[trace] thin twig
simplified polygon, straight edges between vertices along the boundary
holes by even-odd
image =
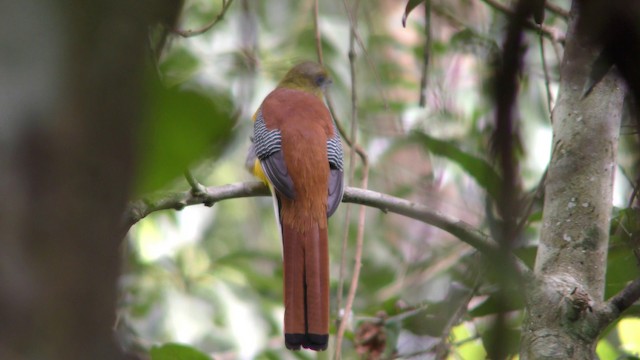
[[[348,236],[349,234],[350,213],[351,207],[347,205],[345,211],[345,216],[341,250],[340,261],[339,280],[338,278],[337,308],[341,309],[342,304],[344,281],[344,276],[346,265],[346,256]],[[323,60],[321,39],[321,35],[318,18],[319,17],[318,4],[318,0],[314,0],[314,23],[316,52],[319,64],[323,64]],[[342,138],[347,140],[347,137],[342,128],[334,111],[333,105],[329,93],[325,92],[325,97],[328,107]],[[353,161],[350,164],[350,169],[354,168]],[[353,149],[350,141],[346,141],[350,145],[350,149]],[[351,178],[348,183],[352,183]],[[338,313],[338,319],[340,316]]]
[[[336,306],[338,310],[342,309],[342,303],[344,283],[346,264],[348,241],[350,231],[351,206],[348,204],[345,209],[344,222],[341,251],[340,256],[340,262],[338,284],[337,297],[337,301]],[[342,315],[338,314],[338,320],[337,324],[339,324],[341,316]]]
[[[421,350],[414,351],[410,353],[401,353],[399,354],[395,353],[391,355],[391,359],[411,359],[415,358],[417,359],[428,358],[432,358],[429,356],[425,356],[421,357],[420,355],[431,355],[436,344],[429,344],[426,346],[428,347]]]
[[[436,360],[446,359],[448,358],[450,345],[448,341],[453,327],[459,323],[461,318],[467,313],[467,308],[469,303],[473,298],[477,292],[480,285],[480,279],[483,278],[480,272],[475,272],[474,281],[474,286],[466,295],[457,307],[455,312],[451,315],[441,333],[439,342],[436,346],[435,353],[436,351]]]
[[[346,0],[343,0],[343,2],[350,25],[353,30],[353,34],[360,48],[363,52],[364,57],[370,69],[374,76],[376,83],[378,89],[385,109],[389,110],[388,102],[384,93],[381,79],[377,70],[377,66],[373,62],[370,56],[358,31],[356,26],[354,26],[355,20],[351,10],[348,6]]]
[[[501,60],[493,80],[495,109],[494,151],[497,163],[501,171],[502,178],[500,195],[497,200],[498,209],[502,218],[500,239],[501,251],[505,254],[509,254],[519,236],[517,220],[523,209],[520,197],[518,185],[520,181],[516,158],[518,119],[514,114],[517,107],[518,81],[518,75],[522,67],[522,53],[524,28],[533,9],[528,0],[519,0],[516,4],[508,23],[502,49]],[[517,283],[508,270],[508,262],[500,263],[491,262],[491,270],[499,274],[498,278],[500,289],[495,298],[498,310],[497,315],[492,323],[491,328],[495,335],[487,345],[489,352],[493,352],[495,358],[504,358],[508,352],[503,341],[499,341],[507,332],[507,310],[509,302],[512,298],[507,293],[507,289],[510,283]]]
[[[329,93],[325,93],[325,98],[327,102],[327,105],[331,114],[334,119],[336,127],[342,138],[346,143],[349,147],[353,147],[363,163],[368,163],[368,155],[364,149],[358,144],[351,141],[346,132],[340,121],[338,121],[337,115],[335,109],[332,99]]]
[[[344,311],[340,319],[336,339],[335,354],[334,358],[338,360],[341,359],[342,342],[347,323],[351,312],[359,279],[364,234],[365,214],[365,207],[361,206],[359,211],[358,228],[356,238],[356,248],[353,273]],[[356,69],[355,65],[356,55],[355,44],[357,25],[354,17],[351,23],[349,47],[349,55],[351,86],[351,129],[350,140],[353,144],[357,144],[357,134],[358,112],[357,105],[358,101],[357,92]],[[345,228],[341,258],[339,293],[338,301],[341,302],[342,296],[342,289],[344,285],[344,273],[346,262],[346,247],[348,239],[348,230],[350,222],[350,213],[349,210],[345,216]],[[349,159],[350,160],[349,183],[353,184],[355,176],[355,147],[351,147]],[[362,189],[368,188],[368,162],[363,163],[363,170],[364,174],[362,182]],[[360,1],[356,0],[353,9],[356,13]],[[345,0],[344,5],[347,12],[351,11],[350,10]],[[339,305],[337,309],[342,309]]]
[[[550,87],[550,78],[548,70],[547,65],[544,47],[544,39],[541,28],[540,30],[539,43],[540,48],[540,52],[544,76],[547,99],[548,108],[550,119],[552,112],[552,101],[553,101],[551,92]]]
[[[614,321],[619,318],[622,313],[630,307],[637,301],[640,299],[640,277],[629,283],[629,284],[618,293],[607,301],[601,309],[596,314],[599,320],[599,329],[603,330]]]
[[[480,339],[481,339],[481,335],[480,334],[476,334],[474,335],[461,340],[457,341],[453,343],[452,344],[454,348],[458,348],[462,345],[466,344],[466,343]]]
[[[208,24],[198,29],[192,30],[173,29],[172,32],[182,37],[186,38],[196,36],[202,34],[206,32],[215,26],[218,22],[222,20],[233,1],[234,0],[223,0],[223,7],[218,15]]]
[[[200,183],[196,180],[192,173],[191,173],[189,169],[185,170],[184,175],[187,181],[191,187],[191,190],[194,195],[198,195],[206,191],[205,187]]]
[[[347,298],[344,312],[336,337],[336,359],[340,360],[342,341],[349,316],[351,312],[358,285],[361,266],[362,253],[364,238],[364,231],[366,215],[366,210],[365,206],[361,206],[359,210],[358,227],[356,243],[356,249],[354,259],[354,265],[350,288]],[[367,162],[363,166],[363,187],[368,187],[368,175],[369,167]]]
[[[633,189],[628,201],[627,206],[629,208],[631,208],[638,194],[639,189],[640,185],[640,177],[635,181],[636,182],[631,184]]]
[[[341,136],[348,145],[352,149],[359,155],[366,169],[368,169],[368,157],[365,151],[353,140],[348,136],[337,116],[330,93],[326,91],[325,96],[326,102],[338,130]],[[349,208],[347,208],[345,227],[345,236],[343,239],[343,246],[341,262],[341,269],[339,293],[338,301],[341,301],[344,273],[344,267],[346,248],[346,237],[348,234],[348,228],[350,213]],[[321,48],[321,41],[320,32],[317,19],[315,19],[316,45],[318,59],[321,64],[323,63]],[[362,241],[361,237],[364,231],[364,219],[362,215],[359,222],[358,235],[358,241]],[[361,250],[356,252],[356,265],[359,277],[359,266],[361,254]],[[348,303],[348,309],[351,310],[351,304]],[[355,289],[352,281],[352,287],[355,294]],[[367,175],[366,173],[364,181],[366,181]],[[353,170],[353,161],[351,167]],[[317,12],[313,15],[317,16]],[[360,211],[363,213],[364,209]]]
[[[316,53],[318,58],[318,62],[323,65],[323,57],[321,39],[321,35],[319,25],[319,7],[318,0],[313,0],[314,4],[313,8],[314,12],[313,16],[315,33],[315,37]]]
[[[545,8],[550,11],[558,15],[563,18],[563,19],[568,20],[569,16],[569,11],[562,8],[561,7],[554,4],[549,1],[545,1]]]
[[[353,25],[350,30],[349,45],[349,50],[348,55],[350,66],[351,92],[352,95],[351,131],[349,138],[352,143],[357,143],[357,99],[356,84],[355,61],[356,56],[355,47],[355,38]],[[338,283],[337,306],[339,312],[342,308],[342,304],[346,266],[346,257],[348,240],[349,238],[351,218],[351,206],[347,205],[344,217],[344,227],[340,259],[339,279]],[[354,147],[350,147],[349,152],[349,163],[348,184],[354,184],[356,163],[355,160],[355,151]],[[339,327],[345,317],[345,314],[338,313],[338,325]],[[336,346],[335,358],[341,357],[340,350],[341,346]]]
[[[528,30],[541,31],[543,35],[552,41],[557,42],[564,43],[564,38],[557,35],[555,31],[548,27],[543,25],[539,26],[531,21],[526,19],[524,22],[524,27],[528,29]],[[506,15],[511,17],[517,15],[514,11],[505,5],[495,0],[481,0],[496,10],[500,11]]]
[[[365,150],[359,145],[351,141],[340,121],[335,110],[335,107],[331,97],[330,92],[325,92],[325,99],[330,112],[336,126],[342,138],[347,144],[350,148],[354,148],[364,164],[368,162],[368,156]],[[314,24],[316,27],[315,31],[316,37],[315,37],[318,62],[322,65],[324,65],[322,53],[321,38],[321,33],[319,29],[319,24],[317,20],[318,19],[314,19]],[[316,11],[316,13],[314,13],[314,17],[318,15]]]
[[[521,215],[516,227],[515,233],[520,234],[524,231],[524,227],[529,223],[529,217],[531,216],[534,206],[536,202],[542,195],[544,191],[548,169],[545,170],[538,183],[535,190],[532,195],[530,200]]]
[[[427,92],[428,80],[428,70],[430,57],[431,41],[431,0],[425,0],[424,6],[425,10],[425,46],[423,52],[423,65],[422,70],[420,87],[419,106],[424,108],[426,105]]]
[[[460,29],[472,29],[472,26],[459,19],[444,6],[437,4],[432,4],[431,6],[434,13],[440,17],[448,21],[452,25]]]

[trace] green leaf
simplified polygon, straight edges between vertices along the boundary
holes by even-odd
[[[446,304],[440,303],[436,303],[428,306],[403,319],[402,324],[402,328],[412,332],[412,334],[434,336],[439,336],[446,325],[450,317],[450,312]]]
[[[406,27],[406,21],[410,12],[421,3],[425,1],[426,0],[409,0],[407,3],[402,19],[402,23],[403,27]]]
[[[476,55],[484,56],[488,55],[497,56],[501,50],[499,44],[492,38],[479,33],[469,28],[465,28],[454,34],[450,39],[449,43],[453,48],[470,52]]]
[[[491,326],[487,331],[483,332],[481,336],[484,348],[488,355],[487,358],[491,359],[504,358],[502,355],[507,354],[515,354],[519,351],[520,331],[517,329],[506,327],[503,332],[497,333],[495,326]],[[497,337],[499,340],[495,341]]]
[[[368,273],[360,278],[359,286],[365,292],[369,291],[373,293],[379,289],[384,287],[394,282],[397,270],[391,267],[378,264],[368,259],[363,261],[363,265],[368,269]],[[375,305],[379,307],[379,304]]]
[[[163,80],[167,85],[171,86],[183,83],[192,77],[199,67],[199,59],[190,51],[183,47],[177,47],[169,52],[167,54],[160,65],[160,71],[163,75]]]
[[[536,246],[525,246],[527,247],[523,247],[515,249],[515,253],[518,257],[519,258],[525,262],[525,264],[529,266],[529,268],[533,269],[535,265],[535,261],[537,254],[538,247]]]
[[[475,336],[470,330],[468,324],[463,323],[454,327],[451,332],[451,344],[461,344],[459,345],[454,345],[452,349],[453,352],[463,359],[484,359],[488,357],[480,341],[478,340],[468,341]]]
[[[168,343],[161,346],[156,346],[152,347],[150,352],[151,360],[211,360],[211,357],[199,351],[192,347],[186,345],[173,343]]]
[[[394,358],[394,353],[397,349],[400,333],[402,329],[399,323],[385,323],[384,328],[384,332],[386,336],[386,342],[384,352],[380,358],[385,359],[390,359]]]
[[[211,98],[192,90],[166,89],[157,83],[151,90],[151,97],[147,116],[140,130],[139,151],[139,173],[137,187],[138,193],[147,193],[159,190],[181,175],[193,162],[204,157],[219,155],[221,146],[228,141],[233,122],[231,101],[227,95],[218,94]]]
[[[633,281],[637,276],[637,259],[635,253],[639,247],[640,241],[640,210],[632,208],[627,208],[623,209],[615,209],[611,222],[609,248],[607,256],[607,265],[605,291],[605,296],[608,298],[614,295],[624,288],[628,282]]]
[[[627,283],[637,278],[637,260],[630,246],[621,242],[618,236],[611,236],[611,245],[608,252],[607,259],[607,265],[605,291],[606,298],[613,296],[625,287]]]
[[[509,311],[520,310],[524,308],[524,304],[521,300],[521,296],[514,296],[510,298],[508,302],[504,303],[498,301],[494,295],[490,295],[487,299],[472,309],[467,313],[472,317],[482,317],[495,314],[499,312],[505,312]]]
[[[420,308],[415,310],[411,310],[388,319],[388,322],[394,321],[401,318],[402,328],[408,330],[417,335],[426,335],[436,337],[441,336],[444,330],[450,325],[452,321],[457,319],[459,310],[466,305],[467,299],[471,290],[463,285],[458,283],[452,283],[448,289],[446,298],[442,301],[433,303],[429,303]]]
[[[640,354],[640,331],[638,331],[640,328],[640,318],[628,318],[628,317],[619,321],[617,328],[618,332],[618,336],[620,340],[620,345],[623,350],[630,354]]]
[[[461,166],[466,171],[468,175],[475,179],[478,184],[487,191],[488,194],[494,199],[500,199],[500,189],[502,181],[501,178],[491,165],[483,159],[460,150],[458,146],[452,141],[447,141],[434,138],[424,133],[414,132],[408,137],[409,143],[414,143],[422,145],[428,151],[435,155],[445,157]]]
[[[598,357],[602,360],[614,360],[619,359],[620,355],[614,346],[610,342],[605,339],[601,339],[598,343],[596,350]]]

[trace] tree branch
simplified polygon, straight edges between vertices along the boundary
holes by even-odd
[[[234,0],[224,0],[223,3],[223,7],[219,14],[211,22],[204,26],[198,29],[192,30],[191,29],[185,30],[175,28],[171,30],[173,33],[185,38],[191,37],[195,36],[200,35],[208,31],[216,25],[220,21],[224,18],[224,16],[229,8],[233,1]]]
[[[475,229],[469,224],[461,220],[443,214],[438,211],[435,211],[425,205],[414,203],[407,200],[374,191],[355,188],[347,188],[344,195],[343,202],[355,203],[377,208],[386,213],[391,212],[405,216],[439,228],[450,233],[465,242],[483,252],[492,252],[497,250],[497,244],[492,241],[487,235]]]
[[[600,321],[600,329],[603,330],[610,324],[617,319],[620,315],[637,301],[640,299],[640,277],[630,283],[617,294],[607,301],[599,314]]]
[[[216,202],[228,199],[237,198],[261,196],[269,196],[269,190],[263,183],[255,181],[256,182],[237,183],[220,186],[210,187],[205,187],[202,192],[187,191],[161,194],[144,199],[130,202],[124,216],[123,223],[127,230],[136,223],[150,214],[158,211],[171,209],[176,210],[182,210],[185,206],[198,205],[202,204],[209,207],[213,206]]]
[[[497,244],[488,236],[462,220],[435,211],[425,205],[370,190],[366,190],[352,187],[346,187],[342,202],[359,204],[380,209],[385,213],[390,212],[405,216],[439,228],[457,237],[462,241],[485,253],[495,254],[498,249]],[[198,205],[212,206],[219,201],[236,198],[263,196],[269,196],[269,191],[266,185],[257,181],[230,184],[219,186],[205,187],[203,193],[195,193],[190,190],[186,191],[161,194],[144,199],[130,202],[124,216],[123,223],[127,230],[136,223],[150,214],[158,211],[171,209],[180,210],[187,206]],[[519,269],[524,269],[522,264]]]
[[[608,305],[614,307],[620,314],[627,309],[637,301],[640,297],[640,277],[629,284],[617,294],[612,298],[608,301]]]
[[[540,31],[543,36],[549,39],[554,42],[564,43],[564,35],[560,35],[553,29],[547,26],[542,25],[540,26],[527,19],[524,23],[525,29],[536,31]],[[515,12],[507,6],[495,0],[481,0],[491,7],[496,10],[506,15],[511,17],[516,16]]]

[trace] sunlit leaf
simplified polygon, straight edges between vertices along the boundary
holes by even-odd
[[[617,326],[618,332],[618,336],[620,340],[622,348],[629,353],[636,354],[640,353],[640,318],[625,318],[620,320]]]
[[[453,328],[451,332],[452,337],[451,342],[455,344],[458,343],[462,345],[456,345],[452,347],[452,352],[456,353],[462,359],[486,359],[486,353],[479,339],[472,340],[476,335],[471,332],[468,325],[464,323]]]
[[[620,355],[613,345],[608,341],[603,339],[598,342],[596,352],[600,360],[614,360],[619,359]]]
[[[211,360],[211,357],[203,353],[192,347],[186,345],[173,343],[169,343],[161,346],[155,346],[150,350],[151,360]]]

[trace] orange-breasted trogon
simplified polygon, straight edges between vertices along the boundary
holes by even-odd
[[[329,263],[327,229],[327,218],[333,214],[341,201],[343,193],[343,154],[341,141],[330,114],[323,101],[323,90],[331,81],[325,68],[315,62],[304,62],[292,68],[278,85],[264,100],[254,116],[254,131],[253,142],[248,159],[248,164],[255,176],[267,182],[274,196],[276,210],[282,236],[284,272],[284,301],[285,309],[284,322],[285,344],[288,349],[296,350],[302,347],[314,350],[325,350],[328,344],[329,320]]]

